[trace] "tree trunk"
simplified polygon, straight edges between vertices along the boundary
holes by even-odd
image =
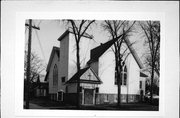
[[[80,78],[78,74],[77,83],[77,107],[79,110],[80,106]],[[77,72],[81,71],[80,70],[80,57],[79,53],[80,49],[79,47],[79,43],[76,43],[77,50],[76,54],[77,60],[76,66],[77,64]]]
[[[154,66],[155,64],[153,60],[152,64],[151,77],[151,85],[150,98],[150,103],[153,104],[153,87],[154,73]]]
[[[120,66],[121,62],[121,61],[119,57],[116,58],[118,58],[117,61],[117,76],[118,80],[117,78],[118,92],[118,107],[121,107],[121,64]]]

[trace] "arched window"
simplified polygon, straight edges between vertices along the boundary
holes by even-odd
[[[56,64],[55,65],[53,71],[53,86],[57,86],[58,84],[58,68]]]
[[[121,75],[121,83],[119,84],[123,85],[127,85],[127,68],[125,64],[124,65],[122,68]],[[118,77],[117,79],[117,73],[115,69],[115,85],[117,85],[117,81]]]

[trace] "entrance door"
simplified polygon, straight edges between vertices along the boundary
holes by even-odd
[[[93,104],[93,95],[94,89],[84,89],[84,104]]]

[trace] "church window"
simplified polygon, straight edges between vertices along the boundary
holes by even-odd
[[[125,65],[122,67],[121,78],[122,78],[120,82],[121,85],[127,85],[127,67]],[[118,80],[117,75],[117,71],[115,69],[115,85],[117,85],[117,80],[118,82],[117,78]]]
[[[56,63],[53,70],[53,86],[57,86],[58,84],[58,69]]]

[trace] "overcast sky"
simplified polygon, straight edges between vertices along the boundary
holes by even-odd
[[[34,52],[43,60],[45,64],[48,64],[49,59],[53,46],[55,46],[59,47],[60,43],[57,40],[64,32],[66,30],[66,26],[64,25],[62,21],[58,20],[33,20],[33,25],[39,26],[41,30],[37,30],[33,29],[32,36],[32,52]],[[102,21],[96,21],[96,24],[93,24],[90,30],[90,34],[93,34],[94,38],[94,43],[89,47],[93,48],[109,40],[108,34],[102,29],[101,24]],[[138,42],[133,46],[140,57],[142,56],[142,53],[144,49],[142,44],[142,36],[140,32],[139,33],[139,28],[136,26],[138,32],[136,32],[130,37],[130,41],[132,41],[132,42],[136,40]],[[27,27],[25,31],[26,33],[26,41],[27,43],[28,35],[28,30]],[[42,74],[46,74],[45,70]]]

